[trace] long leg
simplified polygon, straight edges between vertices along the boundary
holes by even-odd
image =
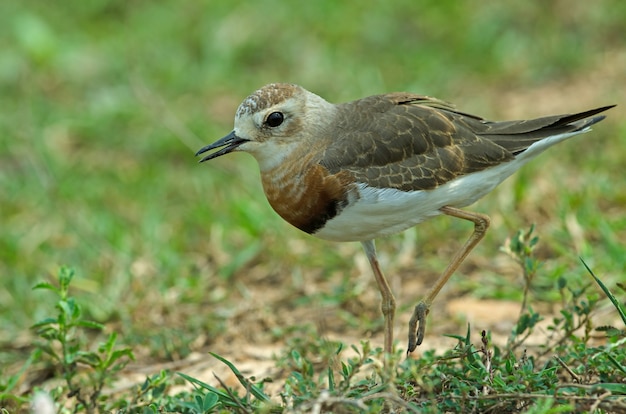
[[[382,299],[381,308],[384,318],[384,351],[388,354],[392,354],[393,334],[393,327],[396,304],[395,299],[388,282],[382,272],[380,268],[376,253],[375,244],[373,240],[366,241],[363,241],[362,244],[374,274]]]
[[[474,230],[472,234],[463,246],[455,255],[450,263],[435,283],[424,299],[418,303],[409,322],[408,347],[407,353],[413,352],[417,346],[422,343],[425,331],[425,320],[431,305],[437,295],[452,275],[474,247],[477,245],[484,236],[490,224],[490,220],[488,216],[479,213],[469,212],[448,206],[444,206],[439,210],[444,214],[474,222]]]

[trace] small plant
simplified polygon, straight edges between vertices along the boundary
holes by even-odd
[[[294,349],[282,359],[281,363],[287,365],[291,372],[285,383],[284,390],[281,394],[285,406],[294,406],[305,412],[316,404],[327,410],[340,410],[339,407],[368,407],[372,408],[382,404],[382,393],[394,387],[391,378],[390,371],[393,367],[384,367],[375,361],[382,361],[381,349],[373,350],[368,341],[361,341],[361,350],[355,346],[350,347],[357,355],[345,361],[339,359],[345,345],[336,342],[332,351],[332,358],[327,360],[320,369],[315,369],[315,364],[308,358],[306,349]],[[396,353],[392,360],[388,360],[389,364],[394,365],[400,354]],[[325,340],[321,340],[321,346],[329,350]]]
[[[519,263],[522,269],[524,281],[524,289],[521,310],[522,314],[527,309],[529,289],[536,274],[540,266],[540,261],[534,257],[534,250],[540,238],[533,235],[535,227],[533,223],[528,231],[518,230],[514,237],[508,239],[502,249],[506,253]]]
[[[255,384],[254,379],[247,379],[243,375],[232,363],[216,354],[211,353],[211,355],[227,365],[247,392],[244,396],[239,396],[238,392],[226,386],[221,379],[216,376],[216,378],[223,388],[223,390],[217,388],[197,379],[182,373],[177,374],[194,386],[196,390],[195,394],[190,398],[188,394],[184,396],[185,400],[179,401],[179,405],[195,413],[204,413],[213,412],[218,409],[225,409],[237,412],[255,412],[262,408],[266,411],[272,411],[274,406],[269,397],[263,390],[264,381]]]
[[[60,371],[65,383],[62,391],[67,397],[76,399],[75,412],[83,410],[89,413],[102,409],[102,390],[130,360],[135,359],[130,348],[118,348],[116,344],[117,336],[115,332],[110,333],[105,341],[99,344],[95,351],[85,350],[87,343],[85,330],[102,330],[104,326],[96,322],[83,319],[80,305],[69,294],[69,287],[74,275],[73,269],[66,267],[61,267],[58,274],[59,287],[47,282],[42,282],[36,285],[33,289],[47,289],[57,294],[58,300],[55,306],[57,312],[56,316],[43,319],[32,326],[41,340],[35,345]]]

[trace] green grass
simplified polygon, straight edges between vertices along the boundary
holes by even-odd
[[[150,366],[212,351],[238,366],[242,350],[269,345],[279,350],[275,365],[284,367],[273,380],[291,385],[291,396],[270,395],[280,408],[299,392],[298,402],[307,407],[320,398],[323,376],[328,387],[328,367],[349,363],[319,342],[328,336],[347,339],[342,347],[361,346],[348,338],[382,339],[374,279],[356,269],[360,246],[328,243],[297,233],[273,213],[262,193],[256,164],[249,156],[237,154],[199,166],[193,152],[229,132],[237,104],[254,89],[273,81],[296,82],[334,102],[395,90],[414,91],[457,103],[460,109],[496,119],[576,111],[613,103],[619,104],[593,131],[551,149],[473,207],[492,216],[494,226],[442,295],[521,300],[524,284],[521,270],[503,272],[496,262],[510,259],[498,250],[517,230],[534,224],[541,241],[533,253],[540,266],[529,289],[529,306],[559,312],[564,302],[558,284],[563,277],[574,291],[592,282],[580,256],[611,291],[625,275],[626,191],[622,164],[626,154],[623,89],[626,66],[626,3],[619,0],[484,5],[476,1],[387,2],[372,6],[356,1],[321,1],[298,4],[267,0],[254,2],[206,1],[182,3],[171,2],[71,1],[60,5],[43,2],[3,2],[0,6],[0,268],[0,395],[11,395],[9,410],[24,410],[36,389],[54,389],[60,368],[36,350],[34,323],[55,316],[59,298],[32,287],[41,282],[55,283],[59,267],[67,265],[76,272],[69,292],[81,305],[81,318],[104,326],[104,331],[88,330],[79,344],[91,353],[115,331],[119,349],[132,349],[137,365]],[[377,243],[387,272],[415,290],[403,291],[398,303],[406,314],[421,294],[415,283],[437,274],[470,231],[468,224],[441,219],[419,225],[414,258],[400,263],[395,257],[406,241],[402,234]],[[348,381],[335,396],[359,400],[381,384],[394,383],[403,402],[449,389],[425,383],[411,389],[406,372],[426,372],[422,365],[435,362],[425,348],[423,361],[397,375],[384,372]],[[175,376],[155,367],[144,387],[154,405],[164,401]],[[301,382],[294,380],[294,350],[302,355],[316,362]],[[563,355],[593,354],[594,348],[575,335]],[[107,396],[108,407],[122,407],[133,398]],[[554,401],[537,406],[535,412],[550,412]],[[57,401],[78,404],[60,390]],[[181,394],[176,401],[196,401],[192,394]],[[434,311],[429,320],[431,328],[439,324]],[[110,377],[125,375],[128,367]]]

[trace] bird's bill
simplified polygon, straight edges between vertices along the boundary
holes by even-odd
[[[197,156],[206,152],[219,148],[222,148],[215,152],[209,154],[203,157],[200,161],[201,162],[207,161],[218,157],[224,155],[233,151],[242,144],[248,140],[238,137],[233,130],[231,133],[215,142],[200,149],[195,155]]]

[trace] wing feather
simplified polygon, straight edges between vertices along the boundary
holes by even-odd
[[[339,105],[335,131],[340,131],[333,137],[328,137],[331,142],[319,162],[333,174],[346,169],[360,182],[379,188],[389,187],[404,191],[426,190],[435,188],[457,177],[488,168],[510,160],[536,142],[553,135],[583,130],[604,117],[590,117],[609,108],[605,107],[574,114],[551,116],[531,120],[496,122],[487,121],[477,116],[457,111],[452,105],[430,97],[405,93],[382,94]]]

